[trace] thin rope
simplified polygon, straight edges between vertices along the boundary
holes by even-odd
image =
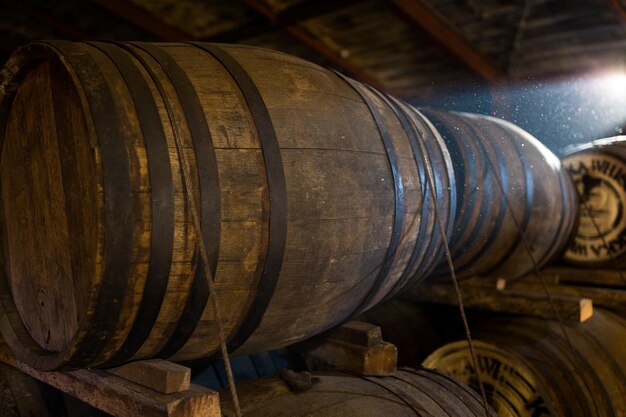
[[[428,185],[431,189],[430,197],[433,202],[434,213],[441,236],[444,248],[445,255],[452,279],[467,341],[474,369],[476,374],[483,407],[485,412],[486,417],[490,416],[488,402],[484,386],[478,365],[478,361],[466,315],[462,296],[451,255],[445,229],[440,216],[432,167],[428,156],[428,152],[421,140],[418,140],[418,145],[424,158],[423,158]],[[416,127],[422,138],[426,136],[412,120],[412,124]]]
[[[567,345],[572,354],[572,364],[574,367],[573,371],[580,375],[584,385],[589,391],[590,387],[579,368],[579,361],[578,352],[574,347],[568,334],[565,327],[564,321],[556,305],[546,282],[545,278],[541,272],[539,266],[534,257],[521,226],[515,215],[507,195],[505,191],[500,177],[495,169],[488,152],[486,152],[486,158],[494,174],[498,186],[504,197],[505,203],[509,212],[520,235],[520,239],[531,261],[535,273],[539,278],[548,302],[557,320],[560,330]]]
[[[146,70],[150,75],[159,92],[163,99],[172,129],[184,184],[186,201],[190,211],[194,227],[197,237],[197,243],[202,266],[209,288],[209,295],[217,323],[221,354],[223,359],[229,387],[232,398],[236,416],[240,417],[242,416],[226,343],[225,336],[218,299],[213,282],[213,275],[209,265],[206,247],[203,237],[201,224],[198,213],[190,178],[191,176],[185,155],[182,140],[182,131],[179,123],[175,115],[173,106],[165,90],[159,81],[154,71],[143,58],[133,54],[143,65]]]
[[[610,249],[603,233],[602,233],[598,223],[597,223],[592,211],[592,206],[587,202],[580,204],[583,205],[587,211],[593,225],[601,239],[609,254],[612,263],[619,276],[621,281],[626,285],[626,278],[618,264],[618,261],[614,253]],[[577,189],[577,192],[582,202],[582,197]]]

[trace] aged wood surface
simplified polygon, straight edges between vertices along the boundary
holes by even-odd
[[[536,263],[539,267],[559,255],[566,249],[577,218],[576,195],[573,185],[562,169],[558,159],[534,137],[511,123],[491,117],[458,113],[447,113],[425,110],[426,115],[443,135],[454,162],[457,181],[458,202],[453,234],[450,239],[452,257],[457,276],[462,277],[478,276],[507,277],[521,276],[531,271]],[[438,275],[449,277],[448,265],[444,262],[438,269]]]
[[[38,369],[54,370],[65,366],[112,367],[134,360],[155,357],[189,360],[215,355],[219,342],[205,275],[197,268],[199,256],[181,171],[182,155],[189,169],[194,198],[201,221],[229,349],[241,354],[267,350],[299,341],[343,322],[427,275],[443,252],[432,212],[437,200],[446,230],[454,218],[454,181],[451,162],[439,135],[416,110],[310,63],[280,53],[248,47],[203,44],[79,43],[59,41],[29,45],[13,55],[0,108],[0,125],[6,125],[0,167],[2,174],[2,260],[4,277],[0,282],[3,335],[18,359]],[[428,188],[426,166],[436,179],[436,190]],[[184,150],[180,155],[176,146],[177,136]]]
[[[592,299],[594,304],[624,314],[626,311],[626,290],[609,287],[601,287],[582,285],[556,284],[552,283],[547,285],[549,292],[556,296],[565,296]],[[542,283],[530,276],[529,279],[524,278],[512,281],[502,280],[501,286],[511,291],[516,291],[540,295],[546,293]]]
[[[154,416],[182,417],[195,416],[220,416],[219,396],[217,392],[192,384],[188,389],[168,394],[158,392],[151,388],[104,371],[89,370],[85,369],[62,372],[40,372],[21,362],[17,362],[13,365],[25,374],[78,399],[100,410],[117,417]]]
[[[157,359],[133,362],[116,368],[107,369],[107,372],[136,383],[153,389],[163,394],[171,394],[176,392],[187,391],[190,387],[191,369],[168,361]]]
[[[351,321],[333,330],[324,338],[322,342],[310,350],[306,351],[305,356],[309,357],[318,363],[322,363],[331,367],[352,371],[364,376],[381,376],[392,375],[396,370],[398,352],[395,346],[382,340],[381,329],[377,326],[363,322]]]
[[[424,416],[459,417],[486,416],[479,397],[466,386],[440,373],[424,369],[402,368],[390,377],[364,377],[340,372],[314,373],[307,377],[301,376],[298,384],[298,374],[286,377],[287,383],[279,378],[263,379],[239,385],[239,397],[243,414],[249,416],[295,417],[300,416],[370,416]],[[223,391],[221,403],[224,416],[234,416],[232,405],[228,392]],[[299,386],[300,391],[291,391],[289,386]],[[491,410],[488,417],[496,416]]]
[[[566,336],[557,321],[526,317],[511,317],[492,320],[472,329],[474,344],[479,362],[480,373],[489,392],[488,397],[499,416],[570,416],[574,417],[623,416],[626,412],[626,386],[624,382],[626,367],[626,319],[597,308],[592,318],[583,323],[565,322],[564,329]],[[476,379],[468,352],[467,341],[463,340],[443,346],[423,362],[425,366],[435,368],[452,375],[462,381],[475,385]]]
[[[503,284],[501,279],[496,283],[492,280],[492,285],[487,284],[491,281],[480,282],[482,278],[474,278],[468,281],[461,283],[460,287],[464,306],[471,309],[526,315],[550,319],[556,319],[554,309],[556,308],[563,319],[576,322],[583,322],[589,319],[593,314],[593,302],[591,297],[587,298],[578,293],[561,293],[554,286],[549,286],[552,302],[551,303],[539,283],[531,287],[524,284],[511,286]],[[412,300],[450,305],[458,305],[456,293],[452,284],[433,282],[405,292],[403,296]]]
[[[579,198],[580,221],[572,242],[563,258],[566,262],[583,267],[623,270],[626,265],[626,218],[623,213],[626,206],[626,191],[624,187],[624,175],[626,171],[626,136],[619,136],[611,138],[600,139],[570,148],[563,159],[563,163],[575,183]],[[626,281],[622,280],[621,286],[626,286]]]

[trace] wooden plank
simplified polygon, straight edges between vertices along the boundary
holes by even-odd
[[[128,380],[153,389],[164,394],[169,394],[188,390],[190,388],[191,370],[188,368],[171,362],[160,359],[154,359],[152,360],[144,360],[131,363],[115,368],[107,370],[108,373],[121,377]]]
[[[626,275],[623,271],[617,270],[588,269],[572,267],[564,267],[563,266],[547,268],[542,271],[542,276],[550,282],[556,284],[580,284],[592,286],[607,287],[613,287],[626,289]],[[540,282],[540,278],[535,274],[530,274],[522,279],[525,281]]]
[[[463,62],[471,69],[487,81],[497,81],[505,78],[505,74],[503,70],[493,63],[464,38],[459,33],[427,6],[419,0],[387,0],[398,11],[411,22],[428,33],[444,47]]]
[[[467,285],[462,282],[461,287],[463,302],[466,308],[535,316],[554,320],[554,311],[544,293],[539,291],[535,288],[526,291],[515,289],[498,290],[495,286],[491,287],[483,287],[476,285]],[[556,307],[564,319],[577,322],[584,322],[592,316],[593,310],[593,304],[591,300],[574,294],[559,294],[553,292],[552,299]],[[450,305],[458,305],[457,298],[452,285],[440,283],[432,283],[415,288],[404,294],[407,298],[418,301]]]
[[[605,307],[609,309],[621,311],[626,311],[626,290],[621,289],[597,287],[556,284],[548,284],[548,289],[551,294],[558,296],[567,296],[592,299],[595,306]],[[544,290],[543,285],[535,281],[528,281],[523,279],[514,281],[506,281],[502,285],[508,290],[532,292],[538,294],[544,294]]]
[[[127,380],[104,371],[96,371],[83,369],[66,372],[40,372],[27,365],[17,361],[13,366],[33,377],[89,404],[98,409],[118,417],[134,417],[139,415],[147,417],[183,417],[196,416],[215,417],[220,416],[220,410],[218,393],[203,387],[192,384],[187,390],[170,394],[164,394],[157,392],[152,389]]]
[[[287,33],[308,46],[333,63],[339,68],[358,80],[366,83],[384,92],[390,93],[389,89],[379,80],[358,66],[347,59],[341,56],[340,52],[334,50],[312,35],[297,25],[293,24],[281,26],[278,16],[270,7],[258,0],[243,0],[245,4],[266,18],[273,26],[277,26]]]

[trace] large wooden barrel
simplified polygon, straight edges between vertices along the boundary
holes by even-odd
[[[576,230],[574,239],[564,256],[565,261],[583,266],[622,269],[626,264],[626,135],[593,141],[587,144],[576,146],[568,149],[562,161],[574,182],[580,198],[580,222]]]
[[[281,53],[249,47],[204,44],[80,43],[58,41],[32,43],[13,54],[2,72],[0,112],[1,157],[2,263],[0,329],[17,358],[39,369],[51,370],[64,366],[104,367],[151,356],[187,361],[214,355],[219,340],[206,277],[202,270],[181,163],[187,167],[230,351],[242,355],[288,345],[330,328],[425,276],[441,257],[441,241],[433,215],[433,198],[438,202],[444,227],[451,227],[455,209],[454,180],[449,156],[438,133],[416,110],[331,71]],[[427,170],[436,178],[435,191],[427,187]],[[182,143],[184,154],[177,152],[176,140]]]
[[[529,417],[546,416],[591,417],[626,416],[626,320],[613,314],[596,309],[592,318],[581,324],[566,323],[565,328],[568,338],[564,337],[558,322],[534,318],[512,318],[495,320],[478,329],[473,329],[473,337],[482,379],[492,405],[500,417]],[[444,346],[436,351],[424,361],[423,366],[438,369],[476,387],[476,376],[473,370],[466,341],[459,341]]]
[[[459,113],[445,113],[424,109],[424,114],[432,121],[444,138],[454,162],[458,196],[457,212],[451,241],[451,254],[458,277],[479,276],[502,276],[513,279],[533,270],[533,262],[541,266],[563,252],[569,242],[576,220],[576,193],[570,180],[564,173],[558,158],[535,138],[515,125],[492,117]],[[450,271],[445,261],[436,274],[447,276]]]
[[[356,375],[336,372],[330,373],[315,373],[298,381],[298,374],[284,377],[287,381],[277,378],[254,381],[237,386],[239,399],[243,415],[253,417],[295,417],[302,416],[315,417],[352,416],[375,417],[389,416],[400,417],[416,416],[425,417],[486,417],[486,413],[479,397],[466,386],[442,374],[431,370],[403,368],[390,377],[361,377]],[[230,393],[224,390],[220,395],[222,412],[225,417],[234,415]],[[298,388],[302,387],[301,392],[291,390],[289,386]],[[490,409],[488,416],[495,417],[495,413]]]

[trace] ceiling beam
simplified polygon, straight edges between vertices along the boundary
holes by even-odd
[[[459,59],[477,74],[488,81],[498,81],[503,80],[506,76],[503,70],[496,65],[479,51],[464,38],[453,28],[420,0],[387,0],[401,15],[426,32],[450,52]]]
[[[626,4],[623,2],[619,0],[608,0],[609,4],[616,13],[621,20],[625,22],[626,22]]]
[[[339,51],[334,50],[324,43],[296,24],[282,24],[279,15],[265,4],[258,0],[242,0],[246,5],[265,17],[272,26],[279,28],[293,37],[302,43],[308,46],[322,56],[353,77],[374,87],[382,91],[389,92],[385,85],[379,80],[357,65],[345,58],[341,56]]]
[[[145,9],[138,6],[127,0],[92,0],[97,4],[103,8],[162,40],[172,42],[185,41],[194,40],[194,36],[179,29],[165,23],[156,16]]]

